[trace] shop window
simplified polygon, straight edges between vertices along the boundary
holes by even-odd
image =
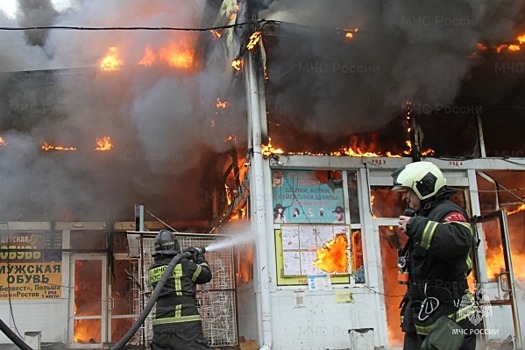
[[[285,224],[275,231],[277,263],[277,279],[279,285],[293,285],[310,284],[309,279],[318,277],[327,279],[322,283],[350,283],[350,276],[353,267],[352,260],[351,240],[349,240],[349,225],[325,225],[319,224],[305,225]]]
[[[350,283],[351,275],[358,284],[364,282],[363,264],[360,232],[351,233],[350,223],[360,223],[356,171],[348,172],[348,183],[347,188],[349,201],[348,208],[345,202],[344,172],[336,170],[291,170],[277,169],[272,171],[273,217],[277,253],[278,285],[312,284],[312,276],[330,276],[329,283]]]
[[[350,219],[352,224],[359,224],[360,222],[359,201],[357,187],[357,171],[347,171],[348,187],[347,185],[348,191],[349,209]]]

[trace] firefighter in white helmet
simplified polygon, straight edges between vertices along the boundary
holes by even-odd
[[[478,323],[471,317],[476,311],[476,303],[473,296],[469,291],[466,278],[472,269],[471,253],[475,240],[472,226],[464,209],[449,200],[455,192],[446,186],[446,181],[441,170],[431,162],[422,161],[412,163],[397,170],[392,174],[394,189],[404,191],[402,199],[407,203],[405,213],[399,217],[398,227],[408,238],[406,245],[399,250],[398,265],[401,272],[407,276],[407,291],[401,304],[401,326],[405,334],[403,350],[419,349],[453,349],[474,350],[476,345],[475,329]],[[457,331],[452,332],[449,327],[458,327]]]
[[[210,349],[203,334],[201,318],[197,307],[196,294],[196,285],[209,282],[212,277],[212,273],[205,259],[204,252],[198,249],[191,247],[184,250],[193,254],[190,259],[182,258],[175,266],[170,276],[166,281],[157,299],[153,316],[153,337],[151,345],[152,350],[182,349],[187,350],[206,350]],[[148,281],[152,289],[156,287],[168,265],[174,256],[182,252],[178,241],[173,232],[163,229],[156,235],[154,244],[155,248],[154,263],[148,268]]]

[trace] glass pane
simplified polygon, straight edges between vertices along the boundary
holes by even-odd
[[[362,244],[361,231],[354,231],[351,235],[351,244],[353,263],[354,278],[356,283],[365,283],[365,279],[363,257]]]
[[[349,203],[350,215],[351,223],[356,223],[356,224],[360,223],[359,207],[359,203],[357,191],[357,176],[356,171],[348,171],[347,175],[348,181],[348,191]]]
[[[507,218],[511,251],[512,262],[514,277],[520,280],[520,283],[525,280],[525,236],[524,232],[525,214],[525,204],[521,204],[519,210],[520,211],[507,212]]]
[[[141,287],[138,278],[138,264],[128,260],[116,260],[114,263],[114,278],[112,282],[112,295],[114,302],[112,310],[112,315],[126,315],[133,314],[133,308],[136,307],[136,313],[140,313],[138,302],[139,304],[140,293]]]
[[[74,341],[77,343],[88,344],[92,344],[101,343],[101,319],[90,319],[88,320],[75,320],[74,325]]]
[[[123,338],[124,335],[130,330],[134,323],[134,319],[130,318],[125,318],[123,319],[112,319],[111,324],[111,339],[115,342]]]
[[[402,197],[403,191],[392,191],[390,187],[373,187],[371,190],[371,199],[372,209],[374,217],[388,217],[390,218],[397,217],[402,214],[405,208],[406,204],[402,201]]]
[[[396,234],[392,226],[379,226],[381,259],[382,258],[381,264],[383,273],[383,280],[387,323],[389,343],[392,346],[402,346],[403,334],[400,327],[400,314],[399,305],[402,298],[406,291],[406,285],[398,283],[397,251],[398,239],[402,247],[406,242],[406,235]]]
[[[501,272],[505,272],[505,266],[502,241],[501,236],[500,220],[499,218],[488,221],[482,223],[483,232],[485,237],[486,261],[487,277],[488,281],[496,281]]]
[[[371,188],[371,197],[372,209],[374,217],[389,218],[397,217],[402,214],[406,206],[406,202],[402,200],[403,191],[392,191],[392,187],[382,187],[376,186]],[[456,187],[457,191],[451,196],[451,201],[468,211],[466,207],[465,191]]]
[[[75,317],[82,316],[96,316],[101,315],[102,305],[102,260],[75,260]]]

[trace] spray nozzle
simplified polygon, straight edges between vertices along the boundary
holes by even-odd
[[[203,247],[189,247],[189,248],[184,251],[187,252],[188,252],[193,255],[192,256],[200,254],[204,254],[206,251],[207,250]]]

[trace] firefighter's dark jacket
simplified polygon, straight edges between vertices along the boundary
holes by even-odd
[[[443,199],[424,203],[417,216],[410,219],[407,226],[407,233],[409,240],[407,247],[409,260],[408,269],[410,275],[407,293],[404,299],[404,306],[402,312],[402,327],[405,332],[417,330],[418,334],[426,335],[436,320],[441,316],[446,315],[460,322],[472,314],[474,302],[472,295],[468,291],[468,286],[466,278],[472,269],[471,252],[474,240],[473,229],[464,210],[448,199]],[[421,306],[426,297],[433,297],[439,300],[439,306],[429,314],[421,314]],[[463,304],[458,308],[460,300]]]
[[[472,268],[470,253],[473,246],[473,232],[466,213],[458,206],[449,200],[443,200],[428,208],[423,207],[419,214],[409,220],[407,231],[407,235],[414,241],[411,253],[410,275],[412,281],[463,281]]]
[[[174,324],[184,322],[192,322],[201,321],[200,315],[198,311],[196,299],[196,285],[206,283],[210,281],[212,277],[212,273],[202,253],[195,257],[195,261],[183,258],[174,268],[162,289],[157,300],[153,316],[153,326],[157,325]],[[156,255],[154,262],[148,270],[148,278],[150,286],[154,289],[162,276],[173,256]]]

